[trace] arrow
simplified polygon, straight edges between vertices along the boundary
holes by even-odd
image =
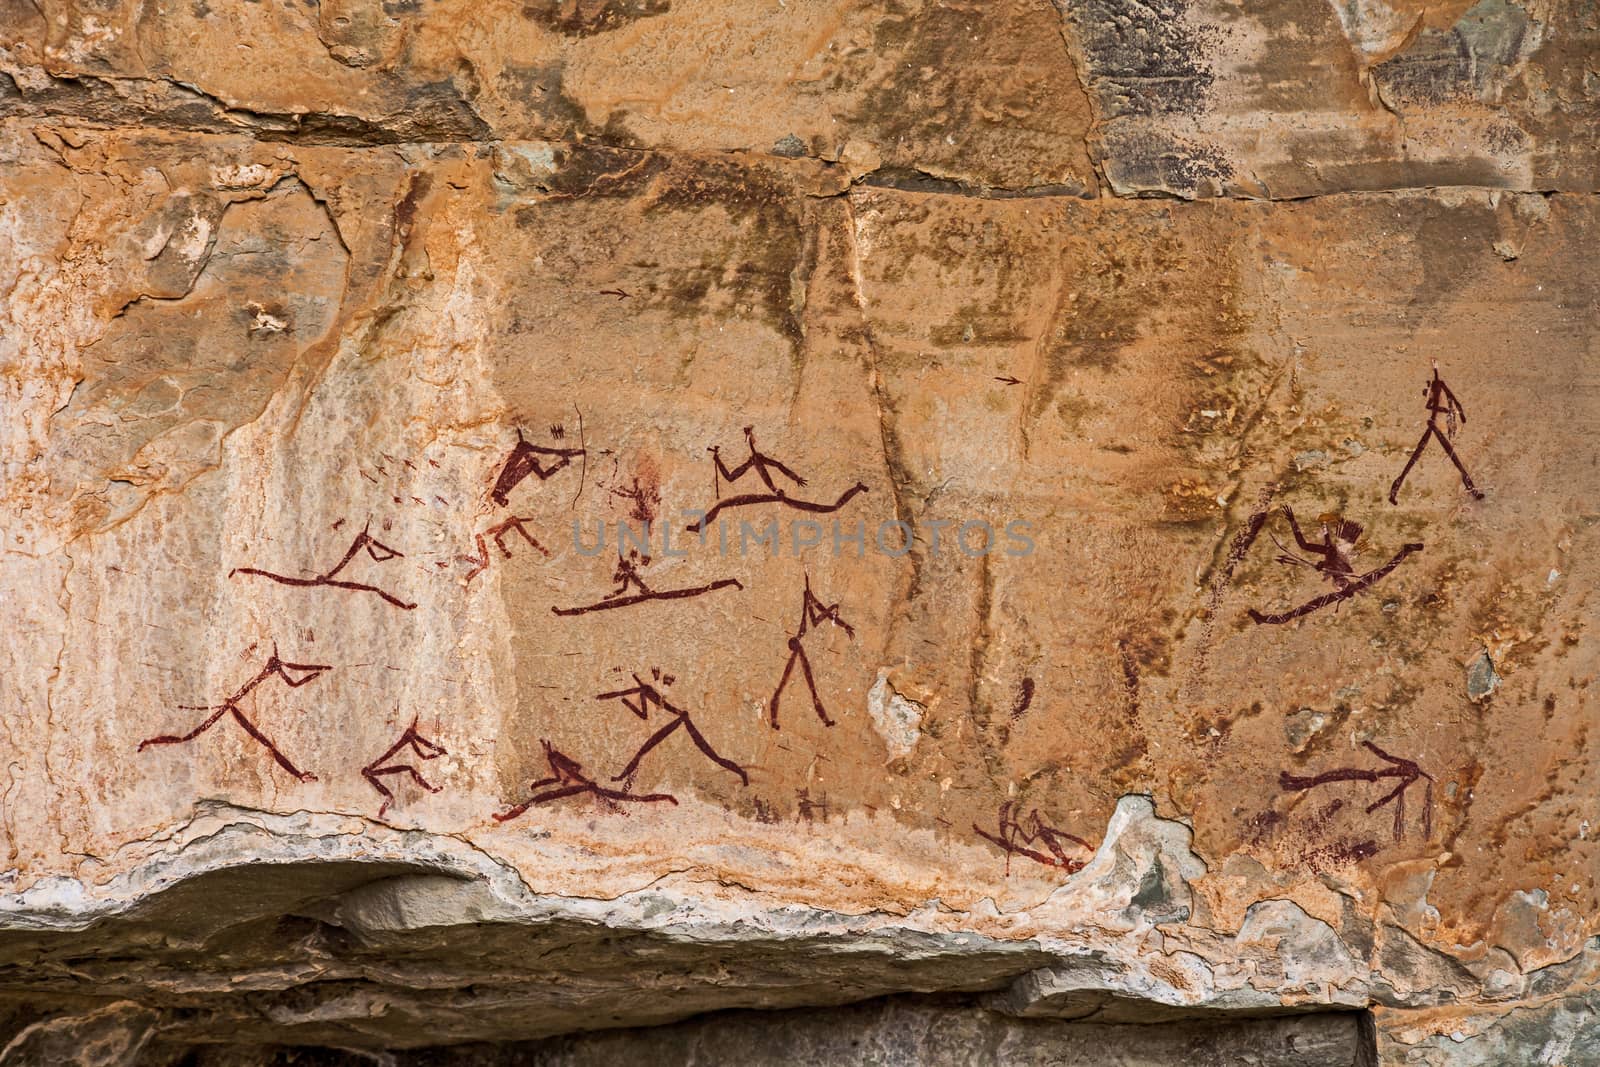
[[[997,376],[992,380],[1008,385],[1012,385],[1021,384],[1021,380],[1010,376]]]

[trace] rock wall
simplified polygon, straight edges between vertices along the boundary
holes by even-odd
[[[3,364],[0,693],[0,1062],[134,1063],[274,1046],[405,1050],[664,1024],[716,1009],[817,1009],[903,993],[963,998],[903,1010],[1000,1043],[1032,1019],[1067,1043],[1098,1040],[1062,1019],[1323,1038],[1367,1010],[1350,1062],[1600,1064],[1594,716],[1600,244],[1600,13],[1590,1],[1361,2],[748,0],[194,0],[190,3],[0,1],[0,360]],[[848,1016],[913,1060],[925,1046],[888,1008]],[[614,1056],[600,1036],[550,1056]]]

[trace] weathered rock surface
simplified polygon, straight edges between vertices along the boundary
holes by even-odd
[[[657,1037],[584,1037],[527,1051],[538,1062],[593,1063],[630,1041],[749,1042],[745,1018],[678,1022],[717,1009],[812,1009],[772,1025],[771,1055],[836,1056],[847,1033],[921,1062],[954,1033],[1010,1060],[1033,1032],[1065,1061],[1109,1042],[1156,1063],[1187,1033],[1196,1058],[1296,1034],[1331,1063],[1600,1063],[1593,719],[1596,510],[1599,15],[1582,4],[1058,3],[697,4],[677,2],[40,4],[0,0],[0,362],[4,368],[0,795],[0,1062],[139,1063],[292,1045],[361,1050],[548,1040],[573,1031],[674,1024]],[[858,1009],[846,1028],[831,1007],[905,993],[961,996]]]

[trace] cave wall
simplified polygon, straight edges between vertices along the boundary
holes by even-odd
[[[1088,1026],[1157,1025],[1143,1038],[1252,1026],[1311,1037],[1364,1017],[1359,1054],[1390,1063],[1600,1062],[1593,721],[1599,243],[1600,10],[1586,0],[1337,2],[458,0],[0,0],[0,591],[0,726],[0,1062],[131,1063],[255,1047],[376,1049],[573,1039],[566,1063],[612,1054],[569,1032],[675,1024],[704,1012],[789,1009],[803,1029],[873,997],[950,995],[903,1010],[1002,1042],[1028,1019],[1094,1049]],[[862,1008],[852,1033],[923,1032]]]

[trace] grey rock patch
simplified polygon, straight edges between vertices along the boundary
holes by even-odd
[[[807,154],[807,146],[799,137],[793,134],[789,134],[777,141],[772,148],[772,154],[787,158],[801,158]]]
[[[1482,703],[1490,697],[1502,681],[1501,676],[1497,673],[1493,660],[1487,650],[1483,650],[1470,664],[1467,671],[1467,690],[1469,698],[1476,703]]]

